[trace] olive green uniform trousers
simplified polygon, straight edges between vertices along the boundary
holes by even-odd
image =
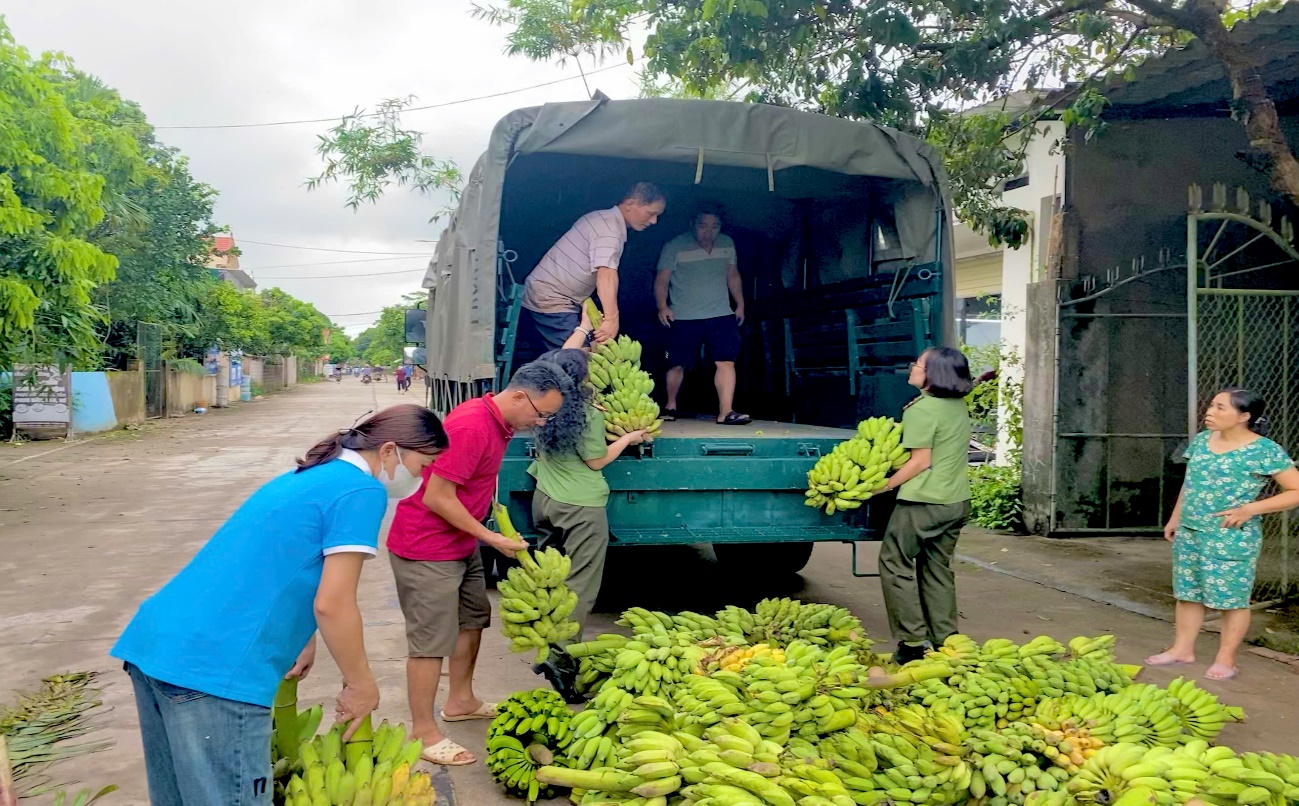
[[[552,548],[561,549],[572,559],[566,586],[578,594],[578,604],[570,617],[584,628],[598,596],[602,581],[609,538],[607,511],[604,507],[577,506],[555,501],[538,489],[534,494],[532,512],[534,524],[539,535],[538,549]],[[583,640],[580,631],[578,637],[561,645]]]
[[[950,504],[934,504],[899,501],[888,523],[879,554],[879,570],[892,637],[900,643],[917,645],[929,641],[937,646],[956,632],[958,616],[955,577],[951,564],[960,531],[970,514],[969,501]]]

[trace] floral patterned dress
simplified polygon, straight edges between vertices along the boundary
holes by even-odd
[[[1197,434],[1185,453],[1188,463],[1180,525],[1173,544],[1173,584],[1175,597],[1181,601],[1198,602],[1217,610],[1243,609],[1249,606],[1262,539],[1261,518],[1256,516],[1238,528],[1222,527],[1222,517],[1214,514],[1255,501],[1269,478],[1294,466],[1282,447],[1268,438],[1260,438],[1246,445],[1221,454],[1215,453],[1208,447],[1210,431]]]

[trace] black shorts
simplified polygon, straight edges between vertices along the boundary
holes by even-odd
[[[739,355],[741,340],[739,325],[734,314],[702,320],[675,320],[669,329],[668,340],[668,363],[670,367],[692,368],[700,356],[701,348],[705,348],[708,359],[714,362],[734,362]]]

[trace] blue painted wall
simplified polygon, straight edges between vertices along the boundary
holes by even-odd
[[[78,433],[95,433],[115,429],[118,424],[106,374],[102,372],[73,372],[71,382],[74,405],[72,419],[72,430]]]

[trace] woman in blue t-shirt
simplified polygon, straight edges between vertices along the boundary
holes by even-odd
[[[376,554],[379,530],[389,499],[404,498],[417,490],[422,471],[448,443],[440,420],[425,407],[409,404],[387,408],[352,428],[333,434],[312,447],[294,469],[259,488],[170,582],[143,603],[113,649],[132,680],[140,719],[151,802],[157,806],[271,804],[271,707],[281,679],[306,676],[315,658],[315,633],[318,628],[342,674],[343,686],[336,703],[336,718],[350,723],[346,737],[378,704],[379,692],[366,657],[357,591],[363,561]]]

